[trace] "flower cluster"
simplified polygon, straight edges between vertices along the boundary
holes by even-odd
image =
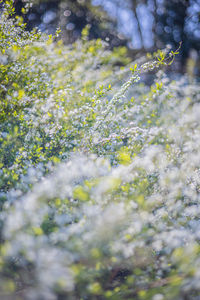
[[[131,67],[129,59],[125,58],[125,47],[114,51],[107,50],[102,40],[88,41],[84,38],[70,46],[64,46],[62,41],[55,41],[53,37],[34,32],[28,33],[24,30],[24,25],[16,16],[10,17],[12,10],[12,1],[7,1],[1,13],[0,32],[0,92],[0,201],[1,208],[0,285],[0,298],[5,299],[43,299],[47,300],[66,299],[131,299],[152,300],[196,299],[200,293],[200,223],[199,219],[200,207],[200,124],[199,120],[200,110],[199,86],[195,82],[189,84],[185,76],[176,81],[171,81],[159,67],[168,63],[175,53],[159,52],[153,61],[140,60]],[[151,86],[137,82],[149,71],[154,72],[154,81]]]

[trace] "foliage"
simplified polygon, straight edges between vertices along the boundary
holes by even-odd
[[[27,3],[31,4],[31,8],[25,16],[26,23],[29,30],[35,27],[37,27],[49,34],[54,34],[58,26],[62,29],[61,36],[65,44],[70,44],[81,37],[81,32],[86,25],[90,23],[89,39],[95,39],[100,38],[104,40],[109,40],[109,47],[113,48],[113,47],[125,45],[128,42],[118,33],[115,27],[116,23],[100,6],[97,7],[93,5],[93,1],[89,0],[80,1],[78,0],[59,0],[55,1],[49,0],[31,0],[27,1],[23,0],[15,0],[15,7],[18,14],[21,14],[21,10]]]
[[[2,299],[73,299],[193,299],[200,294],[199,197],[200,176],[199,169],[200,158],[199,89],[198,84],[188,84],[185,77],[176,82],[169,79],[162,70],[156,72],[155,81],[152,86],[137,83],[146,72],[154,71],[172,62],[177,51],[158,51],[151,61],[139,60],[130,64],[125,54],[126,49],[122,47],[112,52],[105,49],[102,40],[87,41],[87,28],[83,31],[82,39],[67,47],[53,37],[36,32],[25,33],[23,20],[13,15],[12,1],[7,0],[1,13],[0,30],[0,83],[0,190],[1,210],[0,295]]]
[[[181,40],[183,45],[180,51],[179,57],[176,62],[172,67],[181,73],[186,71],[195,75],[199,74],[199,58],[200,40],[199,36],[200,28],[199,16],[200,8],[200,4],[199,0],[173,0],[169,1],[165,0],[100,0],[58,0],[54,1],[50,0],[31,0],[34,4],[27,16],[26,20],[29,29],[37,26],[43,31],[53,34],[59,25],[62,30],[62,38],[65,43],[70,43],[80,37],[81,30],[88,22],[91,26],[89,38],[100,38],[104,40],[109,40],[109,45],[111,48],[118,45],[127,45],[133,47],[134,50],[129,49],[129,54],[134,58],[137,52],[145,51],[152,51],[169,43],[174,49]],[[24,2],[28,0],[15,0],[17,10],[19,13]]]

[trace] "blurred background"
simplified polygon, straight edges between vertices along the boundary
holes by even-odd
[[[54,34],[59,26],[62,30],[62,37],[65,43],[68,44],[73,42],[80,37],[82,29],[88,24],[90,24],[90,33],[89,38],[100,38],[108,42],[110,48],[118,46],[128,46],[130,56],[135,58],[142,53],[152,52],[167,45],[171,45],[174,49],[178,48],[180,42],[182,41],[182,46],[180,55],[173,67],[176,72],[184,73],[187,72],[191,76],[199,76],[200,72],[200,0],[54,0],[36,0],[33,6],[26,17],[27,27],[29,30],[37,26],[40,30],[49,34]],[[21,14],[21,9],[25,3],[21,0],[15,0],[15,6],[18,14]]]

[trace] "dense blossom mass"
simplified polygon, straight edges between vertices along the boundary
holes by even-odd
[[[102,40],[87,41],[88,27],[83,30],[81,40],[70,46],[66,46],[56,37],[46,36],[38,32],[26,32],[22,18],[15,16],[11,1],[6,1],[1,11],[0,26],[0,217],[1,224],[0,269],[0,299],[60,300],[65,299],[134,299],[149,300],[198,299],[200,292],[200,194],[200,121],[199,85],[183,76],[175,82],[167,77],[162,69],[172,62],[177,53],[169,50],[159,51],[149,60],[142,58],[133,63],[128,60],[125,47],[110,51]],[[151,86],[141,82],[149,71],[155,79]]]

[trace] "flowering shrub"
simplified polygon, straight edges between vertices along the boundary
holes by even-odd
[[[24,28],[23,20],[13,15],[12,1],[6,1],[1,11],[0,30],[0,129],[0,190],[1,216],[0,279],[0,295],[2,299],[151,299],[155,300],[170,299],[196,299],[200,292],[200,224],[199,220],[200,162],[199,86],[194,83],[190,85],[184,77],[172,82],[159,67],[172,62],[176,53],[159,51],[153,61],[140,60],[131,64],[125,56],[125,47],[109,52],[101,40],[87,41],[87,27],[83,32],[81,41],[67,47],[53,37],[36,32],[27,33]],[[143,73],[156,70],[154,83],[150,86],[138,83]]]

